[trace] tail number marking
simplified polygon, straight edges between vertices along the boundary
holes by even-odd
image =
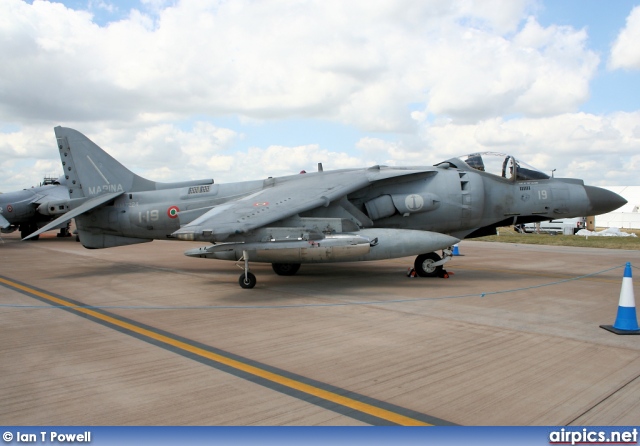
[[[146,210],[148,211],[139,212],[139,223],[148,222],[154,222],[159,220],[159,211],[157,210]]]

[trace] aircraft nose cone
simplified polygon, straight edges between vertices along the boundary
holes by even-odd
[[[598,215],[607,213],[615,210],[627,203],[625,199],[619,195],[606,189],[592,186],[585,186],[585,190],[590,203],[590,207],[591,211],[588,215]]]

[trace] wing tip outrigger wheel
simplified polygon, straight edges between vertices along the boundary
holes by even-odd
[[[249,289],[254,288],[257,282],[256,276],[252,273],[247,271],[247,272],[240,275],[239,279],[239,283],[242,288],[247,289]]]
[[[246,289],[250,289],[255,287],[257,280],[255,275],[249,271],[249,257],[247,251],[243,250],[243,257],[239,260],[244,260],[244,267],[240,267],[245,271],[239,276],[239,284],[242,288]]]

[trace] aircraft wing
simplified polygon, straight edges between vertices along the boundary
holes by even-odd
[[[412,170],[375,167],[367,169],[344,171],[321,172],[289,177],[284,181],[276,182],[253,194],[215,207],[172,234],[182,240],[196,240],[221,241],[234,234],[241,234],[296,214],[322,206],[327,206],[333,201],[377,181],[394,178],[418,175],[428,176],[437,173],[431,168]]]
[[[0,228],[4,229],[9,227],[11,225],[9,221],[5,219],[1,214],[0,216]]]
[[[61,224],[66,222],[75,217],[103,204],[118,197],[124,193],[123,191],[119,192],[109,193],[97,196],[86,201],[77,207],[69,211],[58,218],[52,221],[35,232],[24,238],[23,240],[26,240],[41,234],[57,227]]]
[[[36,193],[36,194],[33,195],[29,202],[31,204],[40,204],[41,200],[46,197],[45,195]]]

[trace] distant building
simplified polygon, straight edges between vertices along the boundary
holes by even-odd
[[[613,212],[596,216],[595,223],[596,227],[611,227],[631,229],[640,229],[640,186],[604,186],[602,187],[616,193],[627,200],[627,204]]]

